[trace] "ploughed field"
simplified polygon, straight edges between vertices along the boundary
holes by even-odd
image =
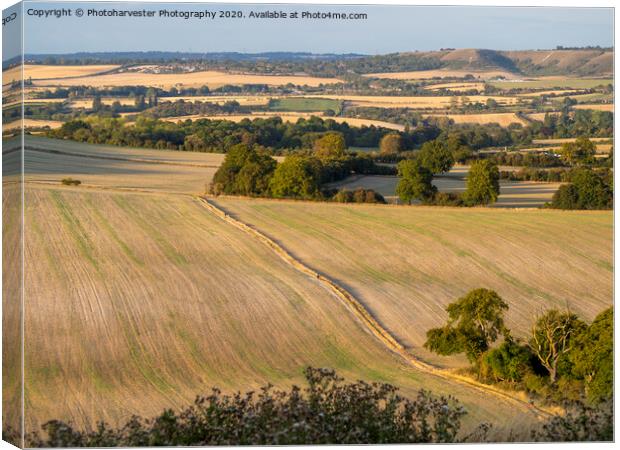
[[[334,368],[350,379],[388,381],[401,387],[406,396],[421,388],[458,397],[471,413],[467,422],[491,421],[501,426],[528,427],[535,418],[524,409],[492,396],[482,396],[475,389],[411,368],[370,334],[335,296],[314,279],[287,265],[268,247],[207,211],[197,198],[185,195],[128,192],[41,185],[26,182],[25,240],[26,308],[25,338],[26,431],[31,431],[50,418],[69,420],[79,426],[92,425],[97,419],[116,424],[134,414],[153,415],[168,407],[175,408],[189,404],[197,394],[208,394],[215,384],[227,392],[254,389],[270,381],[281,387],[302,382],[302,369],[308,365]]]
[[[325,274],[349,290],[370,310],[380,323],[410,348],[411,353],[438,364],[449,366],[465,364],[462,359],[442,357],[428,353],[422,346],[428,329],[442,325],[448,319],[444,307],[473,288],[484,287],[496,290],[510,306],[506,323],[516,337],[528,335],[536,315],[548,309],[569,307],[583,318],[590,320],[613,302],[613,212],[603,212],[540,210],[519,211],[478,208],[401,207],[389,205],[347,205],[270,200],[251,200],[220,198],[215,202],[233,216],[266,233],[315,270]]]

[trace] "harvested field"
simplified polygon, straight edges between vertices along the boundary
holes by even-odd
[[[50,65],[36,65],[26,64],[24,67],[24,79],[32,78],[32,80],[51,79],[58,79],[72,77],[79,77],[90,76],[97,73],[110,71],[119,67],[118,65],[82,65],[72,66]],[[18,66],[3,72],[3,84],[7,84],[21,79],[21,66]]]
[[[532,142],[533,144],[544,145],[553,145],[566,143],[570,142],[574,142],[577,138],[560,138],[556,139],[533,139]],[[595,143],[600,142],[609,141],[613,141],[613,137],[593,137],[588,139]]]
[[[572,106],[575,109],[585,109],[590,110],[603,111],[614,112],[614,105],[612,104],[580,104]]]
[[[564,308],[568,302],[573,311],[589,320],[613,302],[613,257],[612,252],[613,212],[575,212],[544,210],[513,210],[386,206],[380,205],[345,205],[282,201],[221,198],[215,202],[235,217],[272,236],[304,263],[318,271],[327,274],[356,295],[378,320],[415,354],[430,361],[448,366],[463,364],[460,358],[434,356],[422,348],[426,330],[443,324],[446,319],[445,306],[471,289],[483,286],[496,290],[510,305],[506,323],[516,336],[522,336],[529,331],[536,314],[553,307]]]
[[[271,380],[282,387],[301,382],[301,370],[308,365],[335,368],[348,378],[387,381],[400,386],[406,396],[421,388],[457,396],[471,412],[468,423],[484,420],[528,426],[533,418],[511,403],[491,396],[481,396],[475,389],[427,374],[407,366],[355,321],[347,308],[312,278],[292,269],[267,247],[206,211],[197,199],[185,196],[103,191],[93,189],[38,186],[26,182],[26,257],[27,301],[26,348],[27,432],[53,417],[70,421],[78,426],[92,425],[95,419],[115,424],[133,414],[150,416],[166,408],[175,408],[189,404],[197,394],[207,394],[210,386],[217,385],[226,392],[257,387]]]
[[[529,125],[526,121],[520,118],[514,113],[491,113],[487,114],[435,114],[429,115],[426,117],[441,118],[447,118],[454,121],[456,124],[471,123],[480,124],[497,123],[501,126],[505,127],[513,123],[521,124],[525,126]]]
[[[497,202],[491,206],[495,208],[540,208],[547,202],[551,201],[553,195],[561,183],[542,183],[521,181],[517,182],[512,182],[500,180],[500,195]],[[330,184],[331,188],[353,190],[359,188],[372,189],[378,192],[391,202],[396,202],[396,188],[399,179],[395,176],[384,176],[368,175],[366,176],[352,176],[342,181]],[[440,192],[465,192],[466,184],[465,179],[468,168],[456,167],[450,171],[447,175],[435,177],[433,183]],[[503,167],[499,170],[514,170],[519,168],[509,167]]]
[[[469,91],[471,90],[484,91],[484,83],[472,83],[454,82],[452,83],[443,83],[426,86],[424,88],[428,90],[436,90],[445,89],[451,91]]]
[[[104,97],[100,99],[103,105],[111,105],[117,101],[122,105],[126,106],[135,105],[135,99],[127,97]],[[91,108],[93,103],[93,97],[88,99],[82,99],[74,100],[70,101],[69,105],[73,108]]]
[[[205,184],[210,182],[215,172],[225,158],[224,154],[212,153],[161,150],[95,145],[40,137],[26,136],[25,176],[28,181],[58,185],[63,178],[69,177],[80,180],[85,186],[107,189],[116,188],[190,194],[202,194],[205,190]],[[275,157],[277,161],[282,161],[283,157]]]
[[[459,106],[462,102],[463,96],[405,96],[401,97],[395,96],[365,96],[324,94],[326,95],[313,96],[317,98],[328,98],[346,101],[351,106],[390,108],[434,109],[444,109],[450,107],[453,101],[456,101]],[[513,105],[522,100],[516,97],[490,96],[474,95],[465,97],[469,103],[485,103],[489,99],[495,100],[498,104],[505,105]]]
[[[532,92],[516,94],[517,96],[524,97],[536,97],[544,95],[561,95],[573,93],[576,91],[571,89],[561,90],[562,89],[558,90],[549,90]]]
[[[549,77],[542,77],[538,79],[503,81],[491,81],[490,83],[494,86],[501,89],[551,89],[556,88],[563,89],[588,89],[600,86],[605,86],[609,84],[613,84],[613,79],[597,79],[575,78]]]
[[[410,80],[416,80],[440,78],[462,78],[468,75],[472,75],[476,78],[487,80],[492,78],[501,77],[499,76],[509,79],[517,78],[517,75],[506,71],[482,71],[462,70],[438,69],[436,70],[428,70],[404,72],[382,73],[378,73],[364,74],[367,77],[387,79]]]
[[[31,127],[50,127],[51,129],[60,128],[64,122],[48,120],[24,119],[23,121],[19,120],[3,124],[3,131],[15,129],[19,129],[22,125],[26,128]]]
[[[546,115],[548,114],[551,116],[556,116],[560,114],[560,112],[554,111],[550,112],[534,113],[529,113],[525,115],[528,119],[539,121],[541,122],[544,121]]]
[[[35,85],[44,86],[84,86],[103,87],[126,86],[147,86],[168,89],[174,86],[179,87],[196,87],[207,86],[212,89],[225,85],[262,84],[277,86],[289,84],[315,86],[322,84],[340,83],[340,80],[333,78],[323,78],[304,76],[287,76],[249,75],[212,71],[199,72],[176,74],[154,74],[131,72],[118,73],[96,76],[66,79],[59,78],[42,81],[35,81]]]

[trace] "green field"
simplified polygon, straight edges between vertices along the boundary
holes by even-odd
[[[342,104],[340,100],[317,98],[305,98],[291,97],[293,98],[274,99],[270,101],[269,109],[273,111],[307,112],[320,112],[330,110],[337,114],[341,113]]]

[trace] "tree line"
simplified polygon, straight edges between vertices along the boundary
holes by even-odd
[[[515,389],[522,389],[544,400],[553,402],[574,401],[595,405],[611,400],[613,393],[613,309],[609,308],[598,315],[590,325],[569,310],[548,310],[535,319],[529,336],[523,341],[513,336],[503,320],[508,304],[494,291],[482,288],[473,290],[447,306],[448,320],[444,326],[428,330],[425,347],[439,355],[465,354],[472,366],[473,373],[483,382],[500,384]],[[502,341],[499,345],[495,344],[501,337]]]

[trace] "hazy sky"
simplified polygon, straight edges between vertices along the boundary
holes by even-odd
[[[232,51],[249,53],[269,51],[302,51],[318,53],[358,53],[373,54],[417,50],[434,50],[442,47],[508,49],[527,49],[552,48],[556,46],[613,45],[613,10],[609,8],[532,8],[405,6],[253,5],[149,3],[67,3],[25,2],[25,53],[68,53],[82,51],[146,51],[150,50],[212,52]],[[367,20],[265,19],[248,18],[250,11],[293,11],[367,13]],[[190,19],[157,17],[160,9],[191,11],[241,10],[245,18]],[[158,12],[151,18],[87,17],[87,10],[92,9],[149,10]],[[72,9],[72,17],[40,18],[27,14],[29,9],[45,10],[64,7]],[[77,7],[85,11],[84,17],[75,17]]]

